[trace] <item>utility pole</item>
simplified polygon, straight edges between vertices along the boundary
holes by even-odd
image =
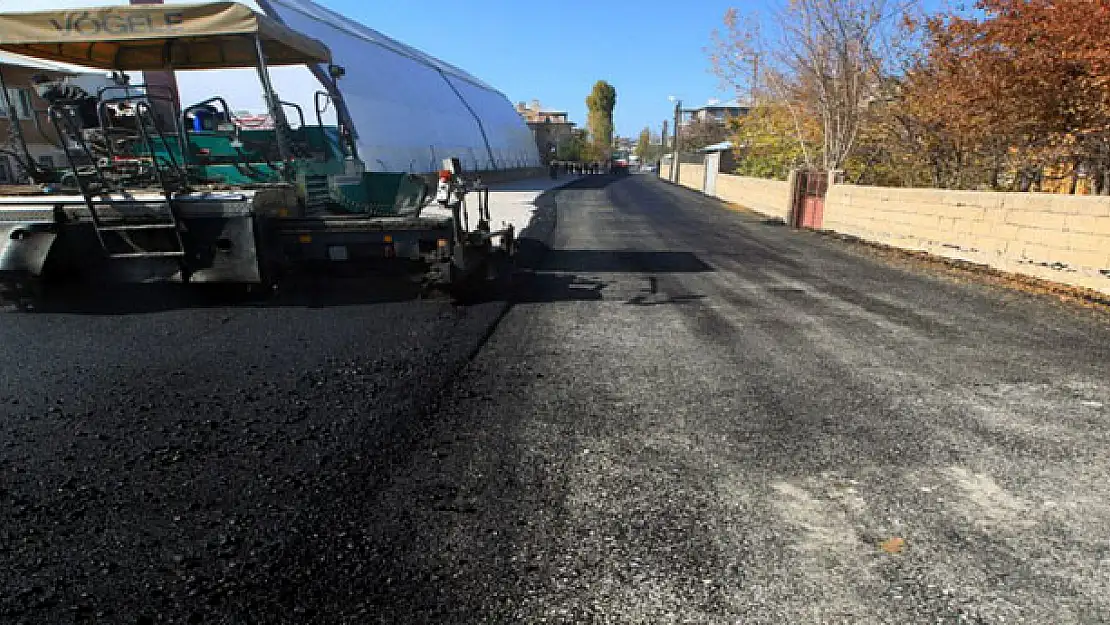
[[[668,144],[668,136],[669,120],[664,120],[662,124],[661,145],[664,151]]]
[[[674,155],[672,165],[672,182],[679,183],[680,156],[680,135],[681,113],[681,107],[682,101],[679,99],[675,101],[674,120]]]

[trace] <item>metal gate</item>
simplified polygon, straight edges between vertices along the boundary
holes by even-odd
[[[706,154],[705,161],[705,176],[703,188],[704,194],[715,197],[716,193],[716,187],[717,177],[720,167],[720,153],[714,152]]]
[[[797,172],[792,215],[792,226],[799,228],[820,229],[823,224],[823,215],[825,198],[828,188],[828,173],[820,170],[800,170]]]

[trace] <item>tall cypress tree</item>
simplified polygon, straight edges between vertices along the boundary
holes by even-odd
[[[587,97],[586,102],[588,109],[588,122],[593,150],[598,157],[604,159],[611,153],[614,132],[613,113],[616,103],[616,89],[606,81],[600,80],[594,84],[591,94]]]

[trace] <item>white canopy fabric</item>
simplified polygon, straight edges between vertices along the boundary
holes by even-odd
[[[334,63],[346,67],[347,75],[338,82],[357,130],[360,152],[368,167],[377,170],[398,170],[424,173],[438,171],[443,158],[458,157],[469,171],[538,166],[542,163],[531,132],[510,101],[499,91],[467,72],[308,0],[256,0],[263,11],[295,30],[325,42],[332,51]],[[300,96],[299,78],[288,72],[274,78],[275,87],[284,100]]]
[[[224,1],[207,3],[112,6],[82,11],[54,10],[0,13],[0,49],[37,58],[109,70],[138,71],[143,70],[253,67],[257,65],[256,40],[260,41],[269,64],[284,65],[328,62],[331,58],[327,47],[242,4]]]

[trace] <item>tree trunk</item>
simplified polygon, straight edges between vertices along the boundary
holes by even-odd
[[[963,172],[963,154],[962,150],[957,150],[955,157],[954,168],[955,166],[954,175],[954,183],[956,187],[961,189],[964,188]]]

